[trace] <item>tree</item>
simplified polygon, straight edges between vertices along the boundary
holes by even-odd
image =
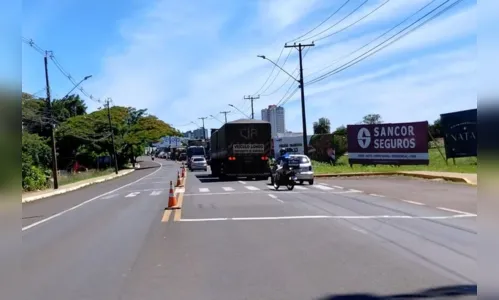
[[[346,126],[342,125],[338,127],[337,127],[335,131],[332,133],[335,135],[339,135],[346,136],[347,134],[347,130]]]
[[[314,134],[325,134],[330,133],[330,122],[328,118],[323,117],[319,119],[318,122],[314,122],[313,125]]]
[[[443,133],[441,123],[441,119],[439,118],[436,120],[435,120],[433,124],[429,125],[429,132],[435,139],[444,137],[443,136]]]
[[[362,123],[365,124],[379,124],[383,123],[381,116],[378,114],[369,114],[365,116],[364,115]]]

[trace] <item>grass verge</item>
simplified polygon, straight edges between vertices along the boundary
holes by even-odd
[[[59,181],[60,186],[64,185],[74,183],[85,180],[98,177],[112,174],[115,170],[111,168],[110,169],[100,170],[90,170],[88,171],[70,175],[60,176]]]
[[[417,165],[397,166],[384,165],[370,166],[354,165],[351,168],[348,162],[348,156],[340,157],[335,167],[328,163],[316,162],[315,160],[313,163],[315,174],[353,173],[376,172],[416,171],[437,171],[444,172],[467,173],[477,173],[477,157],[461,158],[455,158],[455,166],[452,159],[448,159],[448,165],[442,157],[437,149],[429,149],[430,164],[427,166],[422,165],[418,166]]]

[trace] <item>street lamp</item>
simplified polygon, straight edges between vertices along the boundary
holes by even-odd
[[[243,112],[235,106],[231,104],[227,104],[232,107],[238,111],[243,115],[247,117],[249,119],[251,119],[248,115]]]
[[[80,85],[81,85],[82,82],[87,80],[93,76],[91,75],[87,75],[89,76],[86,76],[71,89],[63,98],[64,99],[69,96],[71,92],[72,92]]]
[[[303,71],[302,62],[302,46],[300,43],[299,46],[300,70],[300,76],[298,79],[285,70],[275,62],[263,55],[257,55],[257,57],[261,58],[270,62],[281,70],[294,80],[299,83],[301,91],[301,97],[302,119],[303,142],[304,150],[304,154],[308,156],[307,128],[306,130],[306,118],[305,105],[304,86]]]

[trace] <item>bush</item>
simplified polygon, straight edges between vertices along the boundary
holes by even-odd
[[[48,184],[48,179],[47,170],[51,160],[50,147],[45,143],[44,139],[35,134],[23,133],[22,138],[22,145],[21,160],[22,167],[21,171],[22,179],[22,189],[26,191],[32,191],[46,188]]]
[[[43,169],[32,164],[31,158],[24,153],[22,155],[22,187],[24,191],[32,191],[44,189],[48,186],[48,182],[46,173]]]

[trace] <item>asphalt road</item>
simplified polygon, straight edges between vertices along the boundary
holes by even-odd
[[[117,181],[89,188],[28,206],[23,216],[56,216],[43,223],[25,221],[23,233],[23,269],[24,299],[118,299],[122,300],[151,299],[380,299],[397,296],[401,299],[415,299],[423,296],[436,296],[428,299],[476,299],[477,258],[476,247],[477,234],[476,199],[471,188],[447,183],[415,181],[409,179],[389,178],[365,179],[349,182],[338,180],[321,180],[314,186],[303,185],[290,192],[284,189],[276,191],[262,181],[217,181],[204,172],[188,173],[184,195],[179,198],[182,210],[164,211],[168,197],[168,181],[175,178],[178,164],[162,161],[163,167],[136,172]],[[74,205],[85,204],[69,211],[66,201]],[[401,187],[406,192],[397,193]],[[115,191],[122,184],[127,186]],[[148,174],[146,178],[133,182]]]

